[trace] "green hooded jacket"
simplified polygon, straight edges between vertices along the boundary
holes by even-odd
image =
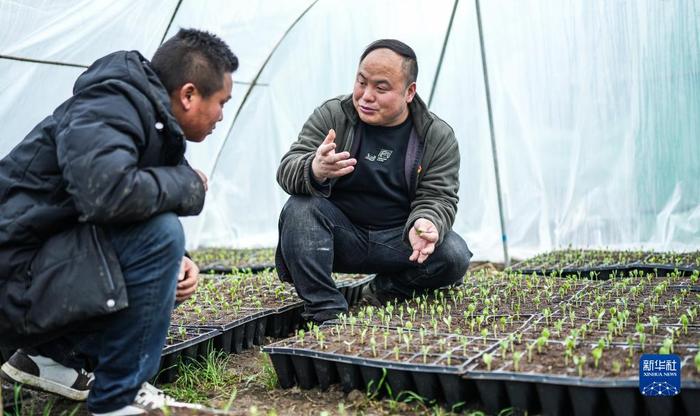
[[[416,94],[409,107],[414,126],[410,136],[405,162],[405,176],[410,192],[411,210],[404,229],[404,240],[408,241],[408,230],[418,218],[426,218],[435,224],[439,233],[438,246],[447,232],[451,229],[457,210],[459,182],[459,170],[460,158],[457,140],[451,127],[444,121],[429,111],[422,99]],[[282,158],[277,173],[277,181],[286,192],[293,195],[309,195],[328,198],[337,179],[330,180],[330,185],[325,192],[311,183],[311,164],[317,149],[331,128],[336,132],[336,152],[349,151],[352,157],[356,157],[358,144],[353,140],[360,120],[352,102],[352,95],[343,95],[324,102],[320,107],[316,108],[302,128],[297,141],[292,144],[290,149]]]

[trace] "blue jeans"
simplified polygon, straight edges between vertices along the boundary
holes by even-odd
[[[413,250],[403,239],[403,226],[386,229],[367,229],[353,224],[342,211],[326,198],[296,195],[289,198],[282,211],[280,218],[280,248],[283,259],[299,295],[305,302],[304,318],[322,321],[339,312],[347,311],[348,305],[331,277],[331,272],[354,273],[377,273],[373,283],[376,293],[380,300],[403,299],[439,288],[460,282],[466,272],[472,254],[463,239],[453,231],[448,231],[442,242],[423,264],[408,260]]]
[[[59,338],[33,348],[36,352],[76,369],[84,367],[86,358],[94,364],[95,381],[88,398],[88,410],[100,413],[116,410],[132,403],[142,383],[156,375],[166,337],[175,300],[177,277],[184,252],[184,233],[179,219],[172,213],[164,213],[143,222],[103,227],[119,258],[128,294],[129,306],[125,309],[87,323],[80,328]]]

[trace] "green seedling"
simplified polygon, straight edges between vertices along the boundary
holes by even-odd
[[[659,349],[659,354],[672,354],[673,352],[673,340],[667,337],[662,341],[662,345]]]
[[[520,362],[524,354],[524,352],[522,351],[518,351],[513,353],[513,364],[515,372],[519,371],[520,366]]]
[[[427,356],[431,348],[431,346],[427,345],[423,345],[421,348],[422,357],[424,365],[426,362],[427,364]]]
[[[487,341],[487,337],[489,333],[489,331],[487,328],[483,328],[481,331],[481,335],[483,338],[483,344],[486,345]]]
[[[652,327],[652,334],[655,335],[657,327],[658,327],[659,323],[659,319],[658,317],[654,315],[655,316],[651,316],[647,319],[649,319],[650,326]]]
[[[579,377],[583,377],[583,367],[586,361],[586,356],[587,355],[584,354],[580,355],[574,355],[573,358],[574,365],[577,367]]]
[[[372,335],[369,342],[373,357],[377,357],[376,338],[373,336]]]
[[[617,375],[620,374],[622,368],[622,364],[621,362],[617,360],[613,360],[612,364],[611,365],[613,374]]]
[[[528,358],[528,362],[532,362],[532,354],[534,349],[537,344],[536,341],[534,341],[526,346],[527,350]]]
[[[507,359],[506,358],[506,356],[509,346],[509,341],[508,339],[504,339],[504,340],[499,341],[499,348],[501,351],[501,355],[503,360]]]
[[[595,347],[591,352],[592,357],[593,355],[594,363],[594,367],[597,369],[599,365],[599,362],[602,357],[603,353],[603,349],[600,347]]]
[[[487,367],[487,371],[491,371],[491,364],[493,360],[493,356],[492,355],[488,353],[484,353],[482,357],[483,362],[485,363]]]

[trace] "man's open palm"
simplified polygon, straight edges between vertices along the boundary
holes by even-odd
[[[316,180],[321,183],[327,179],[343,176],[352,172],[357,162],[355,158],[350,158],[350,153],[346,151],[338,153],[335,152],[336,146],[335,140],[336,136],[334,129],[330,129],[326,137],[317,150],[311,166],[312,172]]]
[[[417,261],[420,265],[435,251],[435,245],[439,238],[439,234],[435,225],[430,221],[423,218],[419,218],[410,229],[409,234],[409,240],[413,251],[409,259],[411,261]]]

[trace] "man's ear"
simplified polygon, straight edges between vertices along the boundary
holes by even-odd
[[[175,99],[181,106],[183,110],[190,110],[192,103],[192,99],[197,92],[196,86],[192,83],[186,83],[178,90],[177,90]]]
[[[406,92],[406,103],[411,103],[416,93],[416,82],[413,82],[407,87]]]

